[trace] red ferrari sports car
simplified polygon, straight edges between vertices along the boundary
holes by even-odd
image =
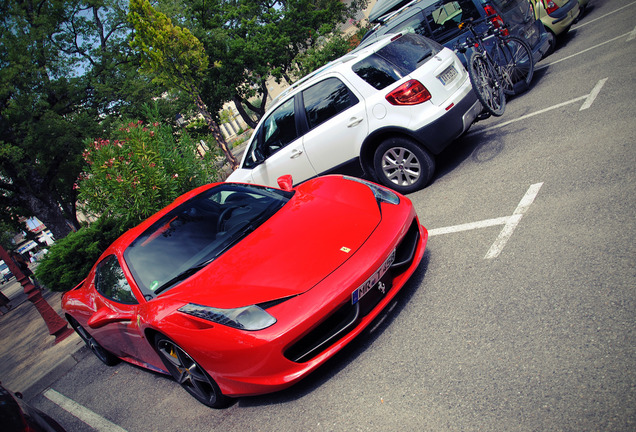
[[[211,407],[226,407],[232,397],[268,393],[288,387],[317,368],[359,334],[384,309],[416,269],[423,256],[428,234],[420,223],[409,199],[381,186],[352,177],[328,176],[309,180],[292,189],[289,175],[279,181],[282,189],[235,183],[210,184],[193,190],[119,238],[105,251],[84,281],[63,296],[62,305],[69,322],[99,359],[109,365],[121,360],[171,375],[196,399]]]

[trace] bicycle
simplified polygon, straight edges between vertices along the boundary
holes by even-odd
[[[455,49],[466,56],[466,52],[471,49],[470,57],[467,62],[468,73],[477,96],[489,115],[501,116],[505,110],[506,100],[505,94],[512,95],[517,94],[527,89],[532,78],[534,67],[532,52],[528,45],[522,40],[507,33],[506,29],[495,25],[487,17],[483,20],[488,24],[488,29],[483,33],[475,31],[475,25],[481,21],[474,22],[470,20],[459,24],[460,29],[468,29],[472,35],[466,38],[464,42],[457,45]],[[491,51],[486,49],[484,41],[495,37],[495,42]]]

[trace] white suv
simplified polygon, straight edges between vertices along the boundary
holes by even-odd
[[[467,73],[454,52],[427,38],[414,34],[388,36],[332,62],[294,84],[278,98],[257,126],[243,156],[240,167],[226,180],[276,186],[279,176],[291,174],[295,184],[326,173],[354,171],[403,193],[409,193],[424,187],[432,177],[435,165],[433,155],[440,153],[449,143],[467,130],[483,108],[474,93]]]

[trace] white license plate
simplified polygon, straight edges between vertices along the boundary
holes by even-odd
[[[388,270],[394,261],[395,259],[395,249],[381,266],[377,269],[375,273],[365,281],[362,285],[352,292],[351,298],[352,300],[352,304],[355,304],[375,286],[379,282],[382,277]]]
[[[457,77],[458,73],[456,69],[455,69],[453,65],[451,65],[440,74],[436,77],[443,83],[441,84],[446,85],[451,82]]]

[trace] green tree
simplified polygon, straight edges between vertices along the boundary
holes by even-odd
[[[339,25],[352,16],[365,4],[367,0],[356,0],[347,5],[339,0],[198,0],[178,2],[165,0],[160,3],[160,7],[192,31],[203,44],[209,57],[216,60],[216,67],[209,70],[200,86],[202,96],[212,111],[219,111],[225,101],[233,101],[245,122],[253,128],[264,113],[268,96],[267,81],[272,77],[292,83],[297,72],[293,58],[315,46],[336,31]],[[256,114],[257,120],[252,119],[244,107]],[[251,104],[251,100],[259,100],[258,105]]]
[[[367,30],[366,28],[361,28],[354,34],[350,36],[346,36],[340,32],[336,32],[328,39],[321,44],[314,46],[299,54],[294,59],[294,65],[296,66],[299,76],[304,76],[316,70],[326,64],[338,58],[343,56],[359,45],[361,38]]]
[[[168,87],[182,90],[192,99],[199,112],[205,119],[217,143],[233,169],[238,166],[238,162],[230,150],[218,126],[201,97],[200,83],[208,73],[209,65],[209,59],[200,41],[187,29],[173,25],[171,20],[164,14],[155,10],[147,0],[130,0],[129,20],[133,24],[135,31],[131,46],[140,52],[142,56],[142,71],[152,75],[156,81]]]
[[[0,202],[3,218],[10,219],[19,216],[38,216],[59,240],[78,226],[75,204],[78,195],[74,185],[83,166],[82,154],[84,139],[110,129],[111,119],[127,113],[137,113],[143,103],[162,92],[148,80],[140,79],[136,71],[138,60],[127,44],[131,29],[127,21],[123,0],[81,0],[32,1],[7,0],[0,3]]]

